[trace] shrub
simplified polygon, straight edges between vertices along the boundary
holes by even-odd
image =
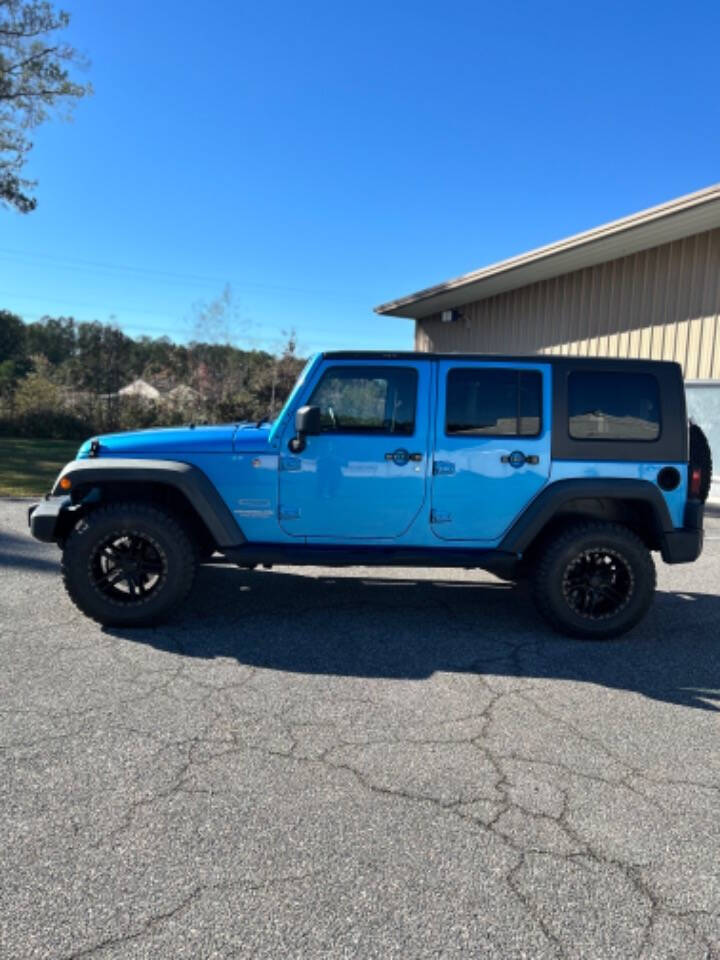
[[[29,438],[62,439],[82,440],[96,433],[95,424],[82,418],[61,410],[34,410],[19,414],[11,418],[7,417],[0,418],[0,436],[13,436]]]

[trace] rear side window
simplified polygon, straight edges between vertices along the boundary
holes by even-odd
[[[572,438],[582,440],[611,440],[654,441],[660,437],[660,403],[657,379],[652,374],[615,372],[592,372],[576,371],[569,374],[568,392],[569,433]]]
[[[539,371],[504,368],[457,368],[450,371],[447,377],[446,416],[446,435],[493,436],[536,436],[540,434],[542,411],[542,377]]]
[[[359,366],[330,368],[325,372],[310,399],[309,403],[320,407],[322,431],[332,433],[368,433],[410,435],[414,433],[418,373],[413,367]]]

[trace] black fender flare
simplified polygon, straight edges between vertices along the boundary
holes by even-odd
[[[60,496],[81,487],[96,486],[109,482],[127,485],[160,484],[172,487],[182,493],[203,521],[219,548],[242,545],[246,539],[227,505],[205,473],[196,466],[182,461],[114,458],[95,458],[72,461],[65,466],[57,478],[52,492],[52,496]],[[60,484],[66,477],[71,485],[66,489]]]
[[[607,499],[643,502],[651,507],[657,534],[659,540],[675,529],[665,500],[659,488],[648,480],[609,478],[583,478],[554,481],[547,485],[543,489],[511,527],[502,540],[499,549],[519,554],[523,553],[551,519],[562,511],[563,507],[575,500]]]

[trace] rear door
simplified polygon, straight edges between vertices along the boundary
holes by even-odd
[[[427,488],[431,363],[427,361],[334,361],[330,358],[321,370],[314,390],[299,402],[320,407],[322,434],[308,437],[305,450],[294,454],[288,450],[288,441],[294,432],[290,424],[284,436],[279,476],[280,526],[289,535],[311,538],[326,538],[340,544],[359,539],[394,539],[408,531],[425,502]]]
[[[433,461],[431,527],[435,536],[443,540],[497,541],[548,481],[551,463],[551,366],[541,363],[476,361],[441,360],[438,373],[438,398],[435,428],[435,452]]]

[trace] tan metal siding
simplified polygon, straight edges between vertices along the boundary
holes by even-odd
[[[437,316],[416,320],[415,347],[421,351],[472,351],[494,353],[550,353],[667,359],[680,361],[687,379],[720,379],[720,228],[494,296],[459,308],[464,319],[452,324],[442,324]]]

